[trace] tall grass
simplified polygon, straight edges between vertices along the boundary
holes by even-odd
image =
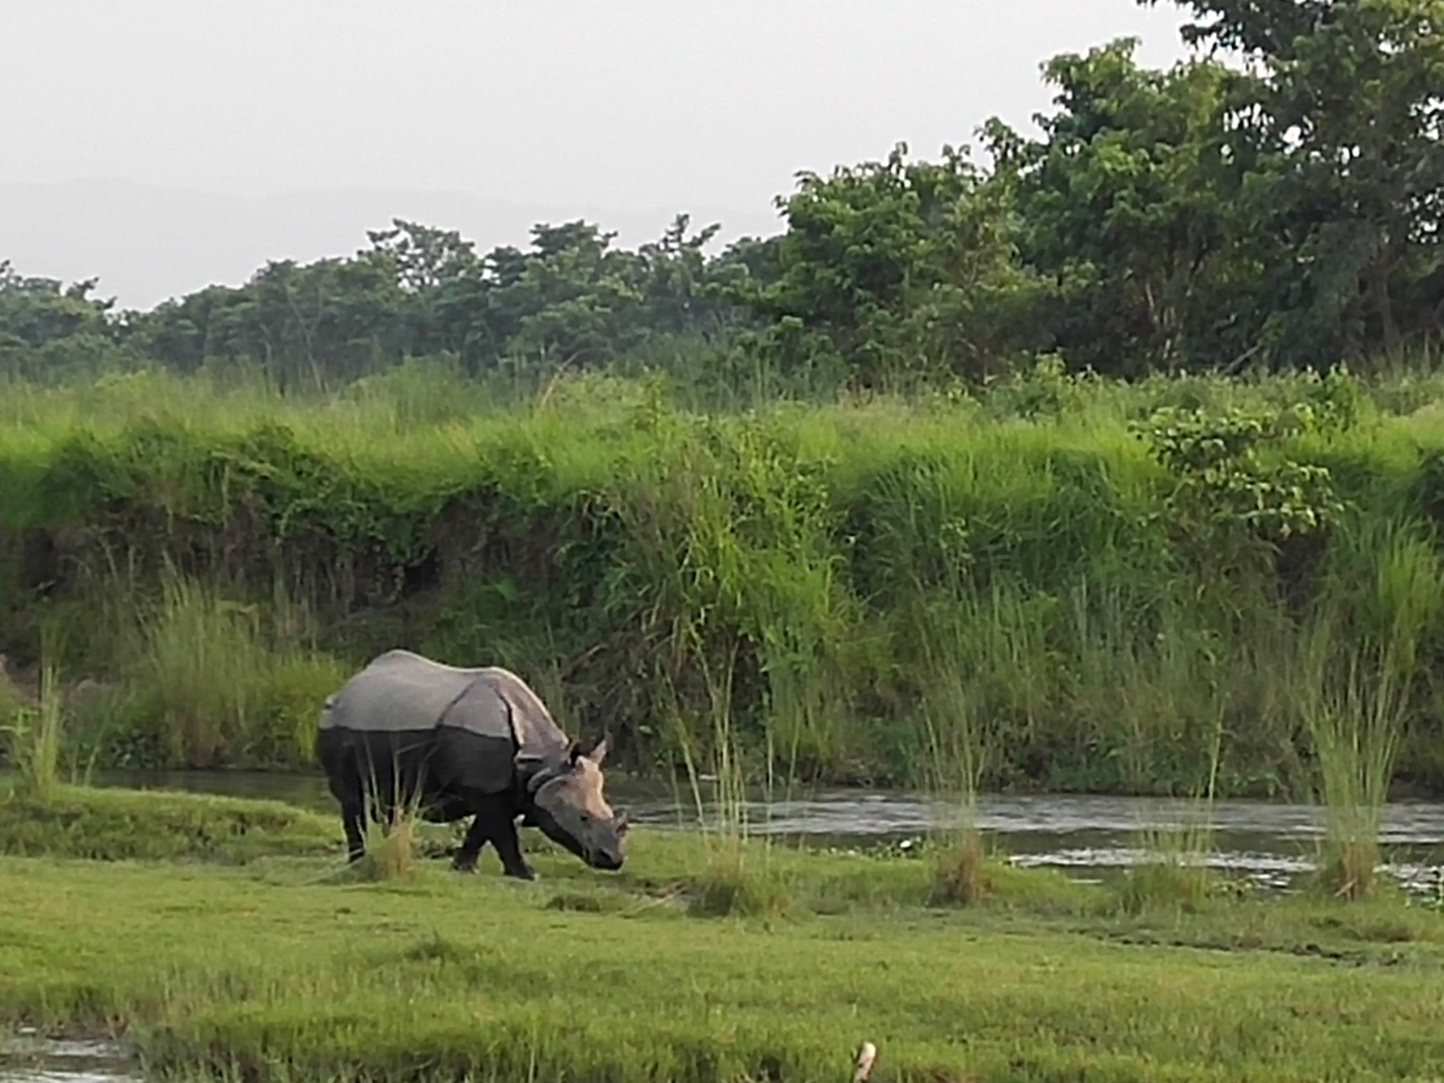
[[[923,660],[920,712],[925,744],[926,786],[937,804],[955,806],[957,825],[942,832],[935,871],[935,898],[941,902],[971,904],[982,901],[988,888],[984,876],[985,846],[977,824],[977,798],[988,749],[981,721],[976,675],[968,670],[968,652],[962,640],[968,625],[955,608],[936,605],[924,610],[926,616],[920,627]],[[996,615],[973,608],[974,619],[986,621]]]
[[[111,683],[92,696],[85,712],[92,760],[100,759],[113,744],[153,735],[160,761],[153,766],[285,765],[308,762],[320,702],[345,678],[345,663],[313,648],[315,622],[307,606],[278,588],[268,596],[246,598],[239,587],[181,571],[167,560],[151,585],[131,567],[89,578],[77,603],[59,611],[79,643],[104,644],[106,663],[88,666],[91,674],[107,676]]]
[[[243,738],[252,729],[256,702],[256,675],[266,663],[265,651],[259,641],[255,608],[226,599],[216,590],[168,571],[163,577],[161,601],[153,612],[142,615],[139,621],[138,677],[155,695],[164,717],[174,756],[190,758],[205,766],[216,761],[228,734]]]
[[[1361,899],[1374,891],[1383,810],[1408,726],[1422,649],[1444,615],[1444,570],[1433,547],[1408,522],[1363,522],[1344,535],[1335,552],[1335,587],[1312,613],[1299,639],[1298,702],[1317,757],[1318,792],[1327,811],[1323,875],[1336,895]]]
[[[674,697],[672,717],[701,834],[704,867],[693,879],[694,890],[689,905],[695,913],[715,915],[751,914],[784,908],[786,900],[769,878],[768,859],[771,846],[764,846],[759,854],[749,845],[748,772],[732,723],[732,656],[726,657],[719,673],[711,668],[703,654],[697,660],[708,689],[709,740],[699,748],[697,729],[687,721]],[[712,822],[707,823],[705,790],[711,790]],[[708,760],[701,759],[700,748],[705,748]]]
[[[1224,733],[1223,709],[1218,695],[1210,697],[1215,714],[1208,751],[1207,772],[1191,796],[1182,822],[1155,826],[1143,825],[1135,832],[1135,845],[1144,855],[1143,861],[1129,868],[1124,875],[1119,897],[1125,911],[1136,914],[1147,911],[1170,910],[1177,916],[1198,911],[1213,892],[1216,879],[1208,861],[1215,851],[1212,819]]]
[[[48,662],[41,667],[39,701],[36,706],[20,705],[13,708],[13,721],[4,729],[8,734],[11,759],[23,792],[42,800],[51,799],[58,790],[63,721],[63,711],[57,673],[53,664]]]
[[[1307,716],[1319,767],[1319,789],[1327,814],[1324,875],[1336,894],[1349,898],[1367,897],[1374,888],[1376,869],[1380,862],[1379,840],[1383,808],[1386,801],[1401,733],[1401,699],[1397,679],[1386,670],[1365,673],[1357,650],[1347,656],[1342,674],[1320,674],[1321,693],[1308,705]]]
[[[1220,726],[1219,792],[1286,793],[1305,776],[1309,739],[1299,731],[1296,609],[1347,593],[1393,543],[1368,523],[1426,524],[1444,502],[1444,438],[1427,413],[1444,395],[1437,375],[1360,386],[1364,400],[1346,429],[1264,449],[1330,467],[1354,524],[1320,541],[1327,561],[1299,549],[1243,568],[1229,551],[1198,567],[1161,516],[1174,481],[1126,426],[1167,403],[1215,410],[1319,399],[1322,385],[1310,377],[1149,379],[1128,385],[1040,370],[979,387],[910,396],[840,395],[791,402],[750,400],[746,411],[679,409],[676,385],[609,372],[570,374],[509,391],[418,363],[333,393],[282,396],[262,381],[141,373],[69,387],[7,386],[0,424],[0,537],[27,581],[0,597],[0,644],[33,648],[42,611],[76,628],[65,671],[125,680],[132,692],[120,728],[162,736],[161,759],[200,763],[303,763],[316,704],[350,668],[397,644],[460,663],[496,660],[541,679],[583,725],[614,732],[620,760],[714,776],[938,785],[939,759],[983,749],[952,784],[954,795],[1000,786],[1178,795],[1196,790]],[[1405,710],[1416,735],[1444,732],[1434,700],[1411,693]],[[1422,739],[1401,752],[1417,778],[1444,785]],[[1411,687],[1439,665],[1423,635]],[[1432,551],[1433,538],[1419,533],[1410,552]],[[1347,556],[1354,572],[1321,574]]]

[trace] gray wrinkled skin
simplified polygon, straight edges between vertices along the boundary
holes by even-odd
[[[611,871],[620,869],[625,859],[625,842],[628,829],[626,817],[616,815],[604,797],[601,765],[607,753],[608,743],[605,738],[589,753],[581,753],[576,747],[562,765],[540,771],[529,788],[534,806],[532,821],[546,836],[567,849],[591,867]]]
[[[426,817],[438,823],[473,817],[452,865],[458,870],[474,871],[479,852],[488,841],[496,847],[507,875],[531,879],[534,875],[521,853],[515,820],[517,816],[596,870],[620,870],[625,858],[626,817],[617,815],[604,798],[602,765],[609,747],[605,738],[589,751],[570,741],[536,693],[517,675],[501,667],[455,667],[400,649],[393,649],[378,656],[325,702],[317,734],[317,754],[342,809],[349,859],[358,861],[364,852],[362,825],[367,789],[426,793]],[[374,776],[379,761],[384,779]]]

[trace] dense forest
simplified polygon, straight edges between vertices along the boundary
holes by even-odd
[[[1326,718],[1367,717],[1397,733],[1400,775],[1444,787],[1444,573],[1437,527],[1444,519],[1444,392],[1431,360],[1444,324],[1444,0],[1189,0],[1192,58],[1165,72],[1139,67],[1129,40],[1047,63],[1056,105],[1032,140],[993,120],[979,131],[986,168],[964,146],[918,162],[901,145],[884,159],[806,175],[779,201],[780,233],[717,247],[682,214],[660,240],[628,252],[588,221],[536,225],[530,245],[482,252],[445,227],[395,220],[349,258],[267,263],[242,287],[211,286],[144,312],[118,311],[87,281],[66,285],[0,265],[0,650],[23,677],[48,659],[65,683],[93,677],[94,708],[75,707],[73,743],[106,764],[303,764],[318,700],[370,652],[400,644],[460,661],[497,660],[527,674],[570,722],[616,733],[619,758],[645,768],[728,746],[813,778],[909,782],[948,766],[988,785],[1177,793],[1212,779],[1226,792],[1283,793],[1307,782]]]

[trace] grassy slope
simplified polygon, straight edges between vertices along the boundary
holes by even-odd
[[[1299,786],[1287,653],[1272,581],[1217,589],[1170,564],[1166,539],[1150,524],[1168,480],[1125,423],[1163,403],[1261,406],[1319,395],[1307,378],[1151,380],[1139,385],[1031,377],[965,398],[764,405],[755,417],[686,415],[651,403],[643,384],[601,377],[560,380],[543,403],[493,402],[485,388],[417,373],[326,400],[285,399],[251,386],[225,391],[203,381],[143,374],[70,389],[6,386],[0,414],[0,546],[0,648],[37,649],[42,615],[60,622],[67,678],[105,674],[118,686],[86,737],[107,763],[292,765],[305,760],[316,701],[370,652],[400,643],[452,659],[495,659],[527,675],[564,718],[625,727],[639,765],[676,755],[679,721],[702,731],[713,689],[700,687],[701,659],[718,675],[741,649],[731,706],[754,759],[769,741],[816,778],[917,783],[928,765],[922,735],[926,690],[955,675],[972,717],[991,720],[991,784],[1058,790],[1182,793],[1200,786],[1218,719],[1228,720],[1218,784],[1226,793],[1275,794]],[[1417,524],[1440,484],[1423,462],[1444,447],[1440,379],[1405,375],[1373,385],[1352,429],[1298,442],[1303,456],[1335,467],[1342,494],[1361,506],[1348,528],[1367,537],[1339,577],[1378,567],[1390,524]],[[104,525],[139,550],[175,526],[154,559],[209,547],[218,562],[249,556],[247,595],[266,634],[227,596],[171,606],[146,624],[133,609],[157,593],[154,576],[96,548]],[[60,540],[68,564],[95,572],[40,605],[19,583],[21,529],[40,526]],[[1414,781],[1444,786],[1436,748],[1443,702],[1421,695],[1402,765]],[[384,596],[425,551],[437,554],[442,580],[394,601],[360,607],[357,594]],[[273,609],[273,573],[303,597],[332,598],[320,627]]]
[[[197,859],[241,863],[260,857],[314,855],[334,852],[341,838],[340,821],[279,802],[185,793],[158,794],[129,790],[62,786],[45,801],[0,782],[0,854],[16,855],[41,854],[107,860],[137,859],[150,860]]]
[[[0,1018],[86,1026],[127,1023],[138,1050],[156,1068],[247,1072],[246,1078],[456,1079],[464,1070],[486,1078],[568,1078],[578,1080],[846,1079],[850,1053],[863,1038],[879,1044],[878,1079],[1277,1080],[1430,1078],[1444,1050],[1444,917],[1389,901],[1349,906],[1303,899],[1212,903],[1197,915],[1118,916],[1105,892],[1050,875],[994,869],[996,893],[986,906],[963,910],[924,907],[930,868],[924,860],[750,850],[747,869],[768,884],[772,912],[747,919],[693,917],[679,901],[706,879],[706,853],[694,837],[638,829],[628,869],[616,877],[593,874],[555,851],[532,854],[543,878],[533,885],[503,881],[489,853],[478,876],[462,878],[429,861],[411,882],[355,883],[329,858],[258,856],[241,866],[0,857]]]

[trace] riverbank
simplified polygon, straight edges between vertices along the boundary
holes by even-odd
[[[363,880],[332,854],[200,853],[159,861],[0,856],[0,1020],[52,1032],[119,1033],[147,1071],[192,1079],[433,1081],[478,1078],[677,1081],[846,1079],[862,1039],[879,1046],[875,1080],[1210,1080],[1429,1079],[1444,1052],[1444,915],[1385,890],[1375,901],[1347,903],[1312,893],[1269,899],[1238,898],[1223,885],[1187,900],[1074,881],[990,859],[976,869],[981,890],[967,906],[937,895],[936,853],[851,855],[721,840],[642,827],[621,874],[596,874],[527,831],[526,847],[542,878],[532,884],[503,880],[490,853],[475,876],[451,874],[441,860],[420,860],[409,878]],[[155,810],[176,798],[142,794]],[[284,835],[309,831],[302,813]]]
[[[0,441],[0,630],[18,702],[32,698],[47,658],[67,699],[66,755],[81,767],[306,766],[319,702],[372,655],[399,644],[454,663],[502,663],[524,675],[575,734],[611,733],[617,762],[645,774],[713,763],[723,752],[747,775],[875,785],[956,785],[964,773],[993,791],[1300,796],[1315,783],[1313,725],[1339,696],[1367,714],[1380,673],[1390,674],[1377,714],[1399,731],[1396,780],[1430,793],[1444,787],[1444,700],[1435,694],[1444,590],[1434,526],[1444,503],[1444,392],[1428,372],[1363,382],[1345,374],[1109,382],[1040,369],[991,386],[914,397],[767,404],[748,414],[696,414],[671,407],[649,383],[606,376],[562,378],[538,401],[491,402],[473,385],[435,374],[436,414],[406,410],[383,391],[288,398],[267,389],[144,372],[72,388],[8,387]]]
[[[1191,800],[1099,795],[976,795],[970,821],[1020,867],[1058,869],[1074,879],[1095,880],[1138,865],[1149,857],[1144,841],[1164,837],[1181,826],[1208,823],[1209,867],[1265,891],[1291,890],[1308,879],[1327,856],[1328,809],[1277,800],[1216,800],[1201,807]],[[634,823],[665,830],[692,830],[744,818],[750,834],[816,849],[903,850],[958,829],[959,804],[925,792],[832,787],[750,787],[733,801],[720,801],[713,781],[701,779],[701,792],[693,795],[684,780],[644,781],[608,771],[607,792],[614,807],[625,810]],[[338,808],[320,772],[263,772],[222,770],[199,772],[100,772],[87,783],[102,801],[105,791],[140,789],[156,800],[164,793],[272,802],[292,816],[299,810],[320,815],[315,830],[329,839],[336,831]],[[1422,897],[1437,895],[1444,870],[1438,865],[1444,849],[1444,802],[1400,800],[1380,809],[1381,876]],[[0,795],[15,780],[0,770]],[[5,852],[5,833],[0,823],[0,852]],[[176,813],[182,824],[191,822],[190,814]]]

